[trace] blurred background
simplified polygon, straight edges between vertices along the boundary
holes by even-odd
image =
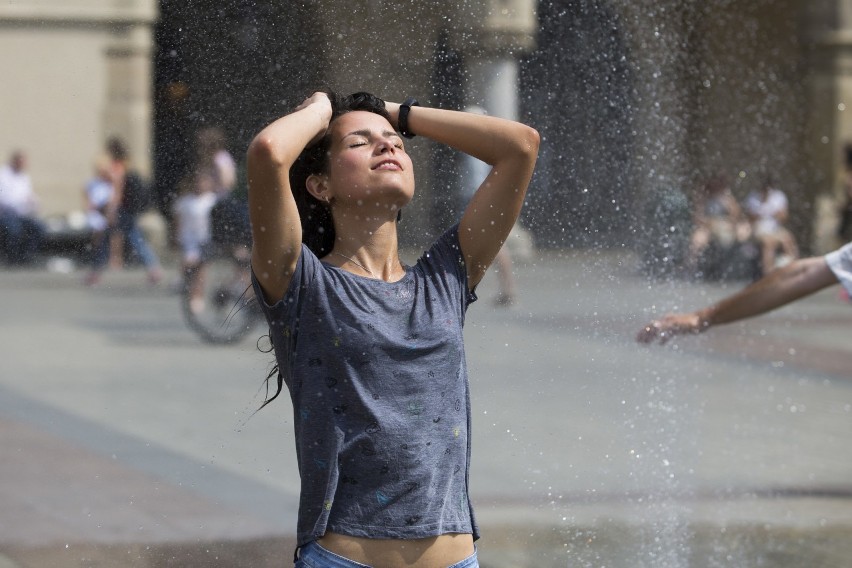
[[[174,206],[198,163],[203,133],[213,132],[233,161],[233,199],[245,199],[244,152],[254,133],[317,90],[369,91],[394,102],[414,95],[423,105],[478,110],[532,124],[543,135],[540,156],[519,226],[508,244],[515,268],[489,272],[465,326],[474,411],[472,492],[485,536],[480,547],[482,567],[539,566],[691,567],[746,566],[852,566],[852,459],[847,438],[852,424],[852,350],[848,299],[832,289],[771,315],[659,348],[639,348],[632,339],[639,326],[667,311],[697,308],[736,290],[764,272],[752,235],[697,252],[697,219],[714,187],[742,205],[769,180],[787,196],[788,228],[802,255],[822,254],[844,243],[843,210],[852,210],[852,0],[419,0],[7,0],[0,3],[0,165],[23,153],[45,232],[40,251],[30,264],[0,263],[0,566],[280,566],[289,563],[298,493],[290,406],[283,400],[255,415],[270,360],[255,311],[237,311],[242,331],[227,348],[215,343],[229,310],[201,323],[185,300]],[[138,258],[84,287],[81,276],[94,250],[84,193],[107,141],[121,138],[149,192],[137,222],[165,272],[139,278]],[[461,214],[473,166],[452,151],[418,137],[405,144],[416,164],[417,193],[400,226],[407,261]],[[515,274],[513,305],[496,301],[507,297],[500,274]]]
[[[462,2],[404,2],[393,7],[375,1],[290,1],[17,0],[0,5],[0,69],[5,87],[0,94],[0,157],[22,148],[29,154],[31,174],[46,217],[80,209],[79,193],[106,138],[116,135],[126,140],[135,164],[152,180],[156,209],[168,222],[177,184],[191,163],[196,133],[208,125],[224,129],[229,151],[241,161],[252,134],[317,89],[368,90],[393,101],[416,95],[423,104],[455,108],[477,105],[494,114],[517,117],[535,125],[545,138],[524,221],[540,246],[635,246],[651,229],[641,213],[664,192],[682,192],[688,197],[712,173],[726,172],[741,199],[770,171],[790,199],[790,226],[804,250],[817,253],[833,248],[852,121],[846,111],[849,8],[844,1],[751,0],[747,1],[466,0]],[[453,156],[420,142],[412,148],[421,158],[416,213],[406,222],[406,239],[416,245],[457,213],[460,189]]]

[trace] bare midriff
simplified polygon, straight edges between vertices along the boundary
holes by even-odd
[[[317,541],[323,548],[353,561],[378,568],[432,568],[447,567],[466,559],[474,553],[474,548],[472,535],[451,533],[429,538],[404,540],[400,539],[372,539],[349,536],[336,533],[327,533]]]

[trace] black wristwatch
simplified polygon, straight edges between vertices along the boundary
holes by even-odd
[[[409,97],[400,105],[398,113],[398,130],[402,136],[409,139],[413,138],[416,135],[408,130],[408,117],[411,107],[416,106],[420,106],[418,101],[414,97]]]

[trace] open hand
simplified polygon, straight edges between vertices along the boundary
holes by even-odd
[[[669,314],[658,320],[654,320],[640,330],[637,335],[636,340],[641,343],[647,343],[658,342],[665,345],[674,335],[693,334],[697,334],[704,330],[706,326],[702,324],[699,316],[693,312],[686,314]]]

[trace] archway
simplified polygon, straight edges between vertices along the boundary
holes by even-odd
[[[154,151],[155,190],[161,210],[167,215],[179,181],[191,166],[194,149],[194,134],[204,126],[216,126],[223,129],[229,142],[229,147],[239,163],[251,138],[264,124],[292,109],[311,88],[317,88],[323,83],[321,70],[327,67],[319,41],[322,29],[311,10],[299,4],[277,1],[257,3],[251,0],[235,0],[225,3],[203,0],[188,3],[160,0],[161,19],[156,28]]]

